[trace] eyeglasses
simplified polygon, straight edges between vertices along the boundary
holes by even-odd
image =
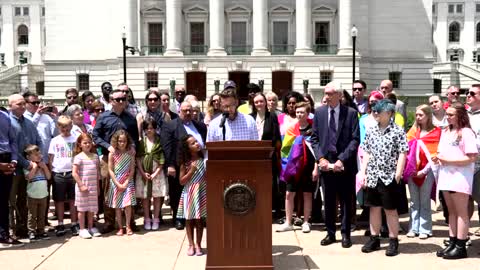
[[[155,102],[159,101],[159,98],[147,98],[147,101],[151,101]]]
[[[37,106],[42,102],[38,101],[35,101],[31,102],[27,102],[27,103],[31,104],[35,106]]]
[[[116,101],[117,102],[126,102],[127,98],[125,97],[122,97],[118,98],[113,98],[112,100]]]
[[[67,99],[76,99],[79,97],[77,96],[67,96]]]
[[[472,91],[468,91],[470,92],[467,92],[467,96],[472,96],[472,97],[476,95],[476,93]]]
[[[106,111],[105,110],[104,108],[97,108],[93,110],[96,112],[99,113]]]
[[[363,91],[363,88],[353,88],[353,91]]]
[[[452,95],[456,95],[456,96],[460,95],[460,92],[451,92],[448,94]]]

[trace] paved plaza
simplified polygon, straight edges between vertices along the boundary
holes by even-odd
[[[49,240],[27,244],[23,247],[16,249],[0,250],[0,270],[15,270],[40,269],[45,270],[126,269],[157,269],[193,270],[205,268],[206,256],[194,257],[186,257],[187,241],[184,231],[178,231],[168,226],[162,226],[159,231],[151,232],[141,231],[132,236],[125,236],[119,237],[111,234],[98,238],[84,240],[77,237],[62,237],[58,238],[54,236]],[[298,230],[294,232],[277,233],[273,232],[273,243],[272,253],[275,269],[282,270],[319,269],[325,270],[334,269],[403,269],[446,269],[450,270],[461,269],[480,269],[480,237],[471,236],[474,244],[468,249],[469,258],[452,262],[435,257],[435,251],[439,249],[443,240],[447,235],[447,227],[443,224],[441,212],[434,214],[434,237],[424,240],[406,238],[404,234],[400,236],[400,255],[387,258],[384,254],[387,243],[386,239],[382,241],[382,250],[369,254],[363,254],[360,250],[362,245],[366,240],[363,229],[355,231],[352,236],[353,246],[349,249],[343,249],[339,243],[326,247],[321,247],[318,242],[326,235],[321,226],[314,226],[311,233],[305,234]],[[475,214],[472,232],[478,228],[477,212]],[[408,217],[402,217],[402,227],[408,226]],[[141,217],[136,224],[143,223]],[[273,225],[272,231],[279,225]]]

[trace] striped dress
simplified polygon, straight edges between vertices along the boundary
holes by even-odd
[[[181,195],[177,214],[177,218],[189,220],[196,219],[206,218],[207,211],[206,206],[206,184],[205,175],[206,169],[204,160],[200,158],[199,162],[199,166],[189,182],[186,183],[184,187]],[[188,172],[190,166],[190,162],[186,168]]]
[[[107,203],[110,208],[123,208],[127,206],[132,206],[136,204],[135,192],[134,179],[133,181],[134,172],[129,172],[132,162],[134,162],[134,157],[127,152],[121,153],[117,151],[113,154],[114,169],[114,173],[117,180],[121,185],[127,181],[128,181],[128,185],[125,191],[120,191],[111,178],[108,192]]]
[[[81,192],[78,185],[75,186],[76,195],[75,193],[75,205],[78,211],[83,212],[98,212],[98,181],[99,177],[98,173],[99,159],[96,154],[92,154],[89,156],[82,152],[74,157],[73,164],[78,166],[78,173],[81,180],[83,184],[88,188],[88,192]]]

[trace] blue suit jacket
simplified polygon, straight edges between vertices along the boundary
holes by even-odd
[[[344,165],[346,172],[356,173],[357,169],[356,157],[360,139],[358,119],[358,113],[353,109],[346,106],[340,105],[339,122],[337,132],[336,146],[339,160],[341,160]],[[313,121],[312,145],[315,153],[316,160],[326,157],[328,150],[328,141],[327,143],[329,124],[328,118],[329,110],[329,106],[321,106],[315,110],[315,115]]]

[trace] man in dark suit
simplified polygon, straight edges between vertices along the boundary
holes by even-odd
[[[176,219],[176,218],[182,187],[179,181],[179,165],[177,161],[179,145],[183,137],[190,134],[194,136],[202,147],[203,150],[206,140],[207,128],[204,123],[192,120],[193,111],[192,106],[189,102],[182,102],[180,108],[179,117],[168,122],[162,130],[162,140],[165,140],[164,148],[164,152],[166,159],[165,163],[167,168],[169,187],[170,204],[172,211],[173,219],[176,229],[180,230],[184,228],[184,222]]]
[[[325,196],[324,200],[325,206],[325,221],[328,234],[321,242],[322,246],[330,245],[336,241],[335,235],[336,229],[335,223],[336,217],[336,197],[339,196],[342,214],[342,223],[341,227],[342,239],[342,247],[347,248],[351,247],[350,233],[351,219],[352,214],[351,203],[355,190],[355,177],[357,170],[356,157],[359,144],[359,129],[357,112],[353,109],[340,104],[341,95],[343,91],[340,84],[336,82],[331,82],[324,88],[324,96],[328,106],[323,106],[315,110],[312,139],[312,143],[315,154],[322,176]]]

